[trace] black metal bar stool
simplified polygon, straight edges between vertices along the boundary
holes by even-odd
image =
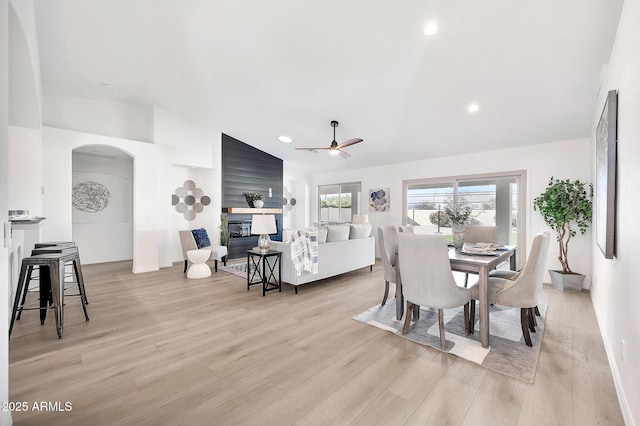
[[[51,253],[74,253],[75,256],[71,263],[73,267],[75,280],[78,286],[79,294],[74,294],[69,296],[80,296],[84,305],[89,303],[87,298],[85,289],[81,263],[77,246],[55,245],[50,246],[37,247],[32,250],[32,256],[35,255]]]
[[[46,309],[54,309],[57,333],[59,338],[62,338],[64,322],[64,268],[66,263],[73,261],[77,254],[72,252],[65,253],[51,253],[41,254],[24,258],[22,262],[13,308],[9,332],[10,336],[17,315],[24,309],[40,309],[41,325],[46,317]],[[46,267],[49,273],[48,274],[42,274],[40,281],[40,307],[36,308],[25,308],[21,301],[28,286],[27,274],[30,279],[30,272],[34,266],[42,267]],[[89,321],[85,303],[81,303],[83,307],[86,321]],[[48,306],[48,300],[51,300],[51,306]],[[43,279],[45,275],[49,278]]]
[[[39,251],[38,253],[34,253],[35,250],[56,247],[76,247],[77,251],[77,247],[73,241],[55,241],[53,242],[46,242],[36,243],[34,246],[34,251],[32,251],[32,255],[42,253],[46,253],[46,251]],[[78,256],[76,260],[74,260],[73,265],[74,270],[76,279],[82,287],[84,303],[89,304],[86,294],[84,290],[84,281],[83,281],[81,265],[78,250]]]

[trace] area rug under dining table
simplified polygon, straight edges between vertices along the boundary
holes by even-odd
[[[490,309],[490,348],[483,348],[480,343],[478,330],[479,326],[476,316],[475,334],[465,337],[463,307],[444,310],[445,330],[447,345],[446,352],[523,381],[529,383],[533,383],[544,331],[547,308],[544,304],[538,306],[541,314],[537,319],[536,333],[530,333],[533,347],[525,345],[520,324],[520,309],[492,305]],[[377,305],[352,318],[356,320],[413,341],[442,351],[440,344],[437,309],[421,307],[418,321],[413,320],[406,335],[401,334],[404,321],[396,320],[395,300],[391,299],[384,306]]]

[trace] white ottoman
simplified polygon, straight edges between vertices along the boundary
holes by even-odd
[[[187,274],[187,278],[194,279],[204,278],[211,276],[211,269],[205,262],[210,259],[211,254],[211,250],[207,249],[198,249],[196,250],[190,250],[186,252],[189,260],[192,264],[189,268]]]

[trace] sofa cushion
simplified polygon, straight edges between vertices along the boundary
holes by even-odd
[[[296,230],[295,228],[283,228],[283,237],[282,241],[285,243],[290,243],[291,238]]]
[[[192,233],[198,249],[211,246],[211,243],[206,230],[203,228],[199,228],[201,229],[196,229],[192,230]]]
[[[349,239],[350,227],[348,224],[342,224],[340,225],[327,225],[326,227],[328,231],[326,242],[344,241]]]
[[[321,226],[317,227],[318,231],[317,242],[320,243],[325,243],[327,240],[328,232],[328,228],[325,226]]]
[[[361,224],[350,224],[350,230],[349,239],[355,239],[368,237],[370,234],[372,226],[370,223],[363,223]]]

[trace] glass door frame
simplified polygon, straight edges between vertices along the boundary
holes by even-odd
[[[453,196],[456,203],[458,199],[458,187],[461,182],[472,180],[497,179],[501,178],[514,177],[519,182],[517,206],[518,210],[518,216],[516,221],[517,243],[517,265],[518,269],[522,268],[526,262],[527,200],[527,194],[528,190],[527,183],[527,170],[515,170],[502,172],[462,175],[446,176],[430,178],[403,180],[402,185],[403,189],[402,194],[403,199],[402,212],[402,225],[407,225],[408,209],[408,197],[407,192],[410,185],[423,184],[438,184],[436,183],[448,184],[453,183]]]

